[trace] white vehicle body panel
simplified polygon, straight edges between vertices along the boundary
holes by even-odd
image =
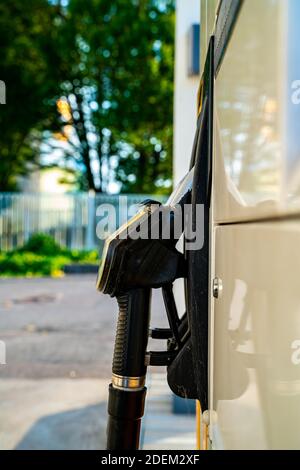
[[[300,77],[300,31],[298,23],[300,15],[300,2],[296,0],[245,0],[242,7],[215,83],[215,141],[214,164],[214,219],[216,223],[236,222],[296,213],[300,210]]]
[[[222,296],[215,300],[210,294],[209,371],[210,420],[209,431],[212,449],[300,449],[300,193],[300,29],[298,25],[300,16],[300,0],[244,0],[215,82],[214,119],[213,182],[212,188],[210,282],[216,277],[223,282]],[[215,3],[203,0],[201,10],[206,12],[202,36],[207,36],[215,11]],[[205,57],[205,43],[201,55]]]
[[[210,408],[217,413],[213,416],[211,432],[213,443],[217,448],[234,449],[300,449],[300,280],[300,221],[278,222],[229,225],[216,228],[215,249],[215,271],[218,278],[222,280],[223,288],[221,297],[214,300],[214,326],[213,401]]]

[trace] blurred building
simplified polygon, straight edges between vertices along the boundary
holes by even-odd
[[[76,190],[76,182],[73,174],[63,169],[54,167],[52,168],[47,168],[34,171],[29,175],[25,178],[20,181],[19,185],[22,193],[40,193],[61,194],[75,190]]]
[[[197,95],[200,79],[200,71],[201,67],[200,60],[200,0],[177,0],[176,5],[176,24],[175,47],[175,77],[174,100],[174,133],[173,172],[174,186],[176,186],[188,171],[190,162],[194,136],[196,128],[197,108]],[[184,313],[185,309],[184,290],[184,284],[183,280],[176,280],[174,292],[178,309],[180,314]]]
[[[196,125],[197,99],[197,94],[200,76],[200,40],[199,36],[200,22],[200,0],[177,0],[176,5],[176,28],[175,51],[175,83],[174,106],[174,155],[173,168],[174,184],[176,185],[188,171]]]

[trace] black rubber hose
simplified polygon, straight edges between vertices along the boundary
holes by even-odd
[[[108,415],[109,415],[107,429],[107,450],[136,450],[139,448],[141,421],[144,413],[144,409],[146,393],[146,387],[136,391],[126,391],[117,389],[110,385],[109,390]]]

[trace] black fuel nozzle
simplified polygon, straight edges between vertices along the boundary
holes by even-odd
[[[174,280],[185,275],[185,258],[176,248],[176,244],[181,234],[176,225],[181,215],[175,206],[163,206],[159,203],[147,200],[137,214],[106,240],[97,283],[98,290],[118,299],[119,311],[112,370],[112,382],[109,388],[109,401],[108,408],[109,418],[107,432],[107,449],[112,450],[120,449],[127,450],[138,449],[141,420],[143,415],[146,391],[145,382],[147,366],[156,362],[166,365],[170,363],[175,355],[174,348],[160,354],[147,353],[147,344],[149,331],[151,288],[162,288],[173,340],[177,344],[180,340],[178,332],[179,322],[174,308],[175,304],[170,288]],[[177,202],[176,198],[178,194],[181,203],[183,199],[178,191],[175,198],[171,199],[172,203]]]

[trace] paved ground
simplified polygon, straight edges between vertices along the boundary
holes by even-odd
[[[115,300],[96,292],[95,287],[95,276],[88,275],[80,276],[74,275],[59,279],[31,279],[0,280],[0,340],[5,341],[7,353],[7,366],[0,368],[0,377],[48,378],[53,377],[87,377],[108,378],[111,373],[111,362],[115,329],[117,318],[117,305]],[[158,326],[162,324],[163,314],[159,295],[154,295],[153,302],[153,323]]]
[[[1,398],[0,409],[1,418],[0,425],[0,449],[62,450],[69,449],[105,449],[106,405],[108,380],[100,379],[56,379],[52,378],[39,380],[17,379],[0,379],[0,394]]]
[[[80,276],[73,275],[62,279],[0,280],[0,340],[6,343],[7,365],[0,365],[0,448],[67,449],[86,448],[99,449],[104,448],[105,435],[107,386],[111,372],[111,361],[117,312],[116,301],[95,291],[95,276],[88,275]],[[152,386],[148,397],[159,403],[158,414],[148,412],[148,416],[153,418],[148,427],[150,433],[143,433],[145,448],[154,448],[159,445],[155,436],[155,427],[161,428],[162,420],[165,424],[165,439],[160,433],[160,442],[170,446],[184,448],[193,444],[174,439],[174,422],[168,421],[171,417],[171,396],[166,389],[161,393],[156,391],[161,388]],[[152,323],[156,326],[164,326],[163,310],[159,295],[154,293]],[[188,418],[186,426],[182,420],[183,429],[193,428],[193,418]],[[166,388],[165,378],[155,383],[163,381]],[[161,412],[162,406],[164,410],[164,417]]]
[[[172,409],[174,396],[170,395],[170,390],[167,383],[165,374],[151,373],[148,377],[148,381],[147,386],[149,390],[148,396],[146,402],[146,410],[142,428],[141,439],[141,447],[146,450],[148,449],[163,450],[191,450],[196,449],[196,424],[194,416],[181,414],[173,414]],[[189,406],[185,402],[183,405]]]

